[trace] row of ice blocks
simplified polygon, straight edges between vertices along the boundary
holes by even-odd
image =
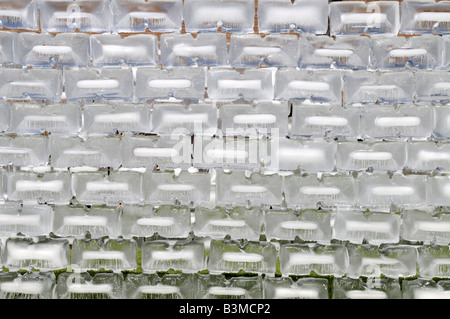
[[[211,173],[203,171],[148,171],[144,173],[133,170],[122,170],[111,172],[78,172],[71,174],[66,171],[50,171],[37,173],[23,170],[21,171],[2,171],[4,198],[13,201],[22,201],[26,203],[44,202],[61,205],[67,204],[75,197],[78,202],[86,205],[109,204],[152,204],[157,205],[177,203],[196,206],[207,206],[213,204],[220,206],[250,206],[271,205],[276,206],[286,204],[291,207],[352,207],[356,206],[369,207],[389,207],[393,205],[399,205],[403,207],[419,207],[425,205],[450,206],[450,175],[410,175],[378,173],[340,174],[302,174],[250,173],[242,171],[217,171],[214,177],[215,188],[211,186]]]
[[[342,140],[363,139],[368,142],[385,139],[411,138],[416,141],[434,138],[440,141],[450,138],[450,105],[403,105],[399,106],[370,104],[360,107],[320,105],[312,105],[296,102],[282,102],[278,101],[245,103],[203,103],[199,104],[167,103],[132,104],[116,101],[108,103],[88,104],[81,105],[76,103],[52,104],[28,103],[0,103],[0,131],[10,134],[14,133],[24,136],[35,134],[51,133],[51,140],[57,141],[66,136],[67,145],[94,145],[98,148],[102,144],[107,150],[108,140],[113,140],[119,145],[121,141],[120,137],[104,136],[119,133],[127,140],[124,144],[147,144],[156,147],[170,147],[182,140],[182,136],[195,135],[195,141],[203,140],[207,145],[212,136],[221,137],[248,137],[260,139],[266,137],[279,140],[279,144],[289,146],[300,142],[288,141],[284,137],[299,138],[332,138],[337,137]],[[9,144],[1,142],[9,138],[0,135],[0,144]],[[51,145],[56,144],[65,149],[60,143],[50,141]],[[14,139],[9,139],[11,145],[16,143]],[[25,164],[13,163],[20,166]]]
[[[346,244],[290,243],[257,242],[244,240],[240,241],[228,239],[220,240],[211,240],[207,258],[204,242],[192,239],[173,241],[159,239],[143,241],[139,248],[135,239],[112,239],[105,237],[98,239],[74,239],[70,249],[68,239],[42,238],[36,241],[30,238],[17,237],[5,239],[2,246],[1,262],[3,266],[11,271],[36,269],[43,271],[69,268],[76,271],[101,270],[109,270],[114,272],[133,271],[141,267],[146,274],[172,270],[188,273],[195,273],[206,269],[213,274],[245,272],[263,274],[270,276],[276,273],[278,259],[281,275],[307,275],[313,273],[322,276],[348,277],[352,278],[371,277],[405,278],[419,276],[426,278],[450,278],[450,253],[448,245],[422,245],[418,246],[406,245],[386,245],[382,246]]]
[[[0,137],[0,166],[12,165],[28,170],[32,169],[49,170],[50,166],[57,170],[87,170],[97,170],[102,168],[152,170],[156,168],[163,170],[189,169],[232,169],[240,171],[249,170],[256,171],[263,168],[282,172],[300,170],[307,173],[361,171],[370,170],[380,172],[405,170],[416,173],[437,171],[446,172],[450,171],[450,146],[449,142],[417,141],[379,141],[375,142],[351,141],[339,141],[319,139],[309,139],[299,140],[284,138],[261,139],[240,137],[184,136],[144,136],[138,135],[121,137],[120,135],[106,136],[91,136],[85,139],[75,136],[52,135],[48,137],[40,135],[20,136],[13,137],[6,135]]]
[[[304,241],[328,244],[336,240],[345,241],[357,244],[368,243],[372,245],[393,244],[401,242],[450,244],[450,214],[448,210],[431,208],[413,209],[402,209],[395,213],[378,211],[362,211],[358,209],[289,209],[262,207],[207,208],[203,207],[190,208],[186,206],[164,205],[159,206],[139,205],[78,207],[64,206],[30,205],[19,206],[19,203],[8,202],[0,207],[0,236],[13,237],[19,234],[30,236],[45,236],[52,233],[63,238],[82,238],[88,233],[95,238],[106,236],[113,238],[121,236],[125,238],[140,237],[148,238],[157,234],[165,238],[177,239],[188,238],[192,232],[197,237],[221,239],[227,236],[238,240],[243,239],[257,241],[263,236],[270,240],[293,240],[297,238]]]
[[[132,0],[62,0],[57,2],[48,0],[20,0],[13,5],[8,2],[3,3],[0,7],[1,26],[14,29],[38,30],[39,26],[45,32],[65,32],[79,30],[83,32],[143,32],[147,29],[160,32],[181,32],[183,19],[187,32],[216,32],[219,27],[226,32],[254,32],[255,0],[178,0],[160,0],[156,1]],[[295,31],[308,33],[325,34],[330,24],[330,34],[377,34],[381,33],[396,34],[400,31],[404,33],[436,33],[441,34],[450,33],[449,19],[450,5],[448,1],[402,1],[401,6],[401,17],[399,1],[375,1],[371,2],[355,1],[330,2],[326,0],[259,0],[257,10],[259,32],[270,33]]]
[[[66,272],[59,275],[57,279],[52,272],[27,272],[23,274],[15,272],[2,272],[0,276],[0,299],[263,299],[336,299],[449,299],[449,289],[450,281],[446,280],[435,281],[431,279],[404,280],[400,282],[389,278],[367,280],[348,278],[335,278],[331,283],[328,279],[311,277],[301,278],[295,281],[290,277],[265,277],[259,276],[227,278],[223,275],[201,274],[165,274],[161,276],[154,274],[130,274],[124,275],[117,273],[98,273],[92,276],[87,272],[74,273]]]
[[[293,67],[308,68],[377,69],[381,70],[410,68],[417,69],[450,69],[450,36],[425,35],[417,37],[378,36],[366,37],[348,35],[338,36],[334,38],[326,36],[303,35],[299,38],[292,34],[262,36],[255,34],[232,34],[228,46],[226,34],[220,33],[209,33],[199,34],[194,37],[190,34],[162,34],[159,42],[156,36],[148,34],[133,35],[123,38],[118,34],[101,34],[89,35],[85,33],[61,33],[54,36],[49,34],[24,33],[8,32],[0,32],[0,63],[4,65],[17,64],[24,66],[44,67],[63,66],[86,67],[92,65],[98,67],[126,64],[134,66],[141,65],[156,65],[160,62],[164,67],[179,66],[230,66],[238,68],[263,66],[272,67]]]
[[[240,71],[227,68],[178,67],[166,69],[151,67],[138,67],[134,72],[130,67],[122,68],[79,69],[28,69],[0,68],[0,96],[8,100],[21,100],[28,99],[58,101],[63,100],[74,101],[117,100],[138,102],[142,101],[173,98],[189,101],[202,101],[206,99],[220,102],[232,101],[240,99],[264,101],[298,101],[314,104],[339,105],[392,104],[433,103],[448,103],[450,99],[450,73],[445,71],[395,72],[383,72],[332,70],[303,70],[291,68],[278,70],[273,68],[251,68]]]

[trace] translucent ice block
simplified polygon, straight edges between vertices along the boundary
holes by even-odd
[[[270,136],[278,135],[281,136],[286,136],[288,132],[288,124],[289,106],[287,102],[272,101],[270,102],[255,102],[251,104],[227,104],[221,105],[219,109],[220,127],[222,134],[229,136],[247,136],[252,137],[265,135]]]
[[[274,244],[267,242],[254,242],[250,241],[242,245],[237,241],[224,239],[226,240],[211,240],[210,253],[208,261],[208,268],[211,273],[217,273],[228,272],[236,273],[243,269],[246,272],[259,273],[263,273],[267,274],[275,272],[277,257],[277,250]]]
[[[74,173],[74,191],[77,199],[80,203],[89,204],[115,204],[119,203],[134,204],[139,203],[141,199],[141,173],[129,171],[119,171],[108,175],[102,172],[88,173]]]
[[[358,192],[358,196],[357,201],[360,206],[391,206],[392,204],[410,206],[415,206],[423,204],[426,200],[426,195],[427,177],[422,175],[406,175],[406,176],[395,174],[391,178],[386,174],[373,174],[368,173],[358,176],[357,180]]]
[[[371,67],[369,58],[371,51],[371,40],[366,37],[352,35],[346,36],[336,36],[335,38],[327,36],[306,35],[300,37],[299,64],[299,68],[342,69],[353,69],[351,70],[366,69]]]
[[[43,31],[48,32],[72,32],[78,30],[82,32],[105,32],[110,30],[111,22],[111,16],[110,1],[103,0],[40,0],[40,24]]]
[[[14,44],[17,40],[17,33],[13,32],[3,31],[0,34],[0,64],[5,65],[12,64],[15,62],[14,51]]]
[[[147,67],[142,67],[137,69],[136,76],[135,96],[140,100],[153,99],[166,99],[170,97],[181,99],[202,100],[204,96],[205,86],[205,77],[204,70],[201,68],[180,67],[168,69],[159,69]]]
[[[133,75],[131,69],[107,68],[101,69],[77,69],[65,70],[64,76],[65,86],[65,92],[68,100],[80,100],[87,99],[91,100],[106,99],[112,99],[131,100],[133,97]]]
[[[122,155],[123,161],[122,160],[123,167],[132,168],[143,167],[151,170],[157,166],[162,169],[189,168],[191,164],[191,159],[192,149],[190,136],[166,137],[156,136],[128,136],[123,139]]]
[[[253,32],[255,11],[253,0],[187,0],[184,4],[184,10],[183,14],[186,28],[186,32],[190,33],[195,32],[214,32],[220,27],[223,32],[240,32],[244,33]]]
[[[297,237],[305,241],[314,241],[326,243],[330,241],[332,233],[332,229],[330,223],[331,215],[330,211],[324,210],[316,210],[310,209],[294,211],[290,209],[285,210],[277,209],[266,210],[265,225],[266,235],[268,239],[293,240]]]
[[[194,288],[196,284],[196,278],[194,274],[182,274],[184,273],[174,274],[168,273],[160,277],[156,274],[128,274],[124,283],[125,292],[128,299],[173,299],[194,298],[196,292]]]
[[[123,212],[121,218],[122,229],[121,230],[123,235],[126,236],[150,237],[157,233],[161,236],[171,238],[187,238],[191,229],[191,213],[189,207],[185,206],[171,206],[167,205],[157,206],[146,205],[142,206],[132,205],[128,205],[123,208]]]
[[[364,170],[369,169],[385,171],[389,171],[402,170],[406,164],[407,156],[407,144],[404,142],[378,142],[370,143],[352,142],[338,142],[337,146],[336,161],[336,166],[338,170],[343,171]]]
[[[72,246],[71,261],[72,267],[78,271],[97,270],[101,269],[110,270],[117,272],[125,270],[134,270],[137,266],[137,251],[138,247],[136,242],[132,239],[90,239],[84,238],[86,239],[74,239]]]
[[[199,299],[260,299],[263,295],[263,282],[261,276],[247,277],[234,277],[227,280],[224,275],[218,274],[217,275],[211,274],[199,274],[197,278],[198,282],[198,290],[196,296]]]
[[[362,278],[335,278],[333,284],[333,299],[375,299],[373,300],[382,299],[401,299],[402,295],[401,289],[398,280],[387,278],[369,278],[367,282],[364,282]]]
[[[177,202],[184,204],[194,203],[196,205],[202,205],[208,203],[210,199],[211,178],[209,173],[205,172],[197,172],[181,171],[177,176],[173,171],[155,172],[148,171],[144,174],[143,183],[143,188],[145,203],[158,205],[163,204],[173,204]]]
[[[0,132],[5,132],[10,126],[10,110],[11,106],[8,102],[2,101],[0,101]]]
[[[401,106],[395,109],[391,106],[375,106],[369,105],[364,107],[363,116],[362,115],[363,134],[368,137],[373,138],[385,138],[408,137],[424,138],[431,136],[434,123],[434,109],[430,106],[423,106],[413,105]]]
[[[45,67],[62,66],[85,67],[89,67],[89,35],[81,33],[63,33],[53,36],[49,34],[39,34],[31,33],[19,33],[16,44],[16,59],[18,63],[24,66]]]
[[[162,65],[166,66],[226,66],[228,62],[226,35],[218,33],[199,33],[195,38],[190,34],[162,34],[160,42]]]
[[[385,246],[382,248],[377,246],[365,245],[352,245],[348,247],[349,259],[348,277],[357,278],[361,276],[368,277],[379,277],[382,275],[389,278],[410,277],[416,275],[416,267],[417,253],[416,248],[412,246],[400,245]]]
[[[62,90],[62,74],[60,70],[22,69],[2,68],[4,69],[0,69],[0,96],[7,99],[17,99],[19,100],[26,99],[47,100],[60,101]]]
[[[423,0],[421,1],[405,1],[401,2],[401,23],[400,32],[407,34],[424,34],[428,33],[439,34],[448,34],[450,31],[450,1],[445,1]]]
[[[260,0],[258,4],[258,27],[260,32],[267,33],[273,33],[288,32],[291,30],[302,33],[325,34],[328,28],[328,1],[324,0],[311,1],[305,0],[297,0],[293,1],[287,0]]]
[[[300,175],[292,175],[284,177],[284,191],[287,204],[293,206],[311,207],[315,208],[317,205],[324,206],[351,206],[355,204],[356,190],[355,179],[350,175],[325,175],[320,178],[315,175],[308,175],[304,176]]]
[[[23,274],[16,272],[5,272],[0,275],[0,299],[53,299],[53,292],[56,280],[53,272],[27,272]]]
[[[203,243],[195,241],[180,241],[170,245],[168,241],[145,241],[142,246],[142,267],[145,272],[153,273],[157,271],[166,271],[170,269],[183,271],[183,273],[194,273],[205,269],[205,256]]]
[[[437,176],[429,177],[427,183],[427,203],[431,205],[440,206],[450,206],[450,177],[448,174],[443,176]]]
[[[68,204],[72,197],[71,184],[71,175],[67,172],[47,172],[42,175],[29,172],[10,172],[7,177],[7,196],[9,200],[21,200],[24,202],[30,202],[34,203],[39,202],[43,202],[55,204]]]
[[[216,202],[220,205],[246,206],[250,204],[250,206],[257,206],[262,204],[271,205],[279,205],[282,201],[282,181],[281,176],[274,174],[268,174],[252,173],[249,175],[242,171],[224,172],[226,171],[217,171],[216,182]]]
[[[336,143],[333,141],[326,141],[321,139],[301,140],[297,140],[281,137],[280,138],[272,137],[271,141],[261,141],[259,145],[259,151],[262,161],[266,167],[272,170],[289,170],[293,171],[299,169],[303,171],[311,173],[318,172],[329,172],[334,170],[335,164]]]
[[[417,102],[425,104],[426,103],[435,102],[433,103],[445,104],[450,102],[450,74],[446,71],[440,71],[435,70],[431,71],[423,71],[417,72],[416,77]]]
[[[423,242],[427,244],[429,243],[442,244],[446,245],[450,243],[450,215],[448,211],[436,212],[431,212],[423,210],[407,210],[402,213],[401,238],[413,242]]]
[[[8,1],[3,1],[0,5],[0,27],[3,28],[16,29],[35,30],[39,30],[38,11],[38,1],[34,0],[20,0],[12,2]]]
[[[275,83],[275,99],[280,100],[291,100],[302,101],[308,103],[323,103],[339,105],[341,104],[342,80],[341,72],[337,71],[320,71],[288,69],[278,70],[276,74]]]
[[[89,104],[85,105],[83,114],[84,116],[83,131],[85,131],[89,134],[110,134],[118,132],[125,132],[132,133],[143,132],[145,133],[150,132],[150,106],[143,104],[134,104],[121,102],[116,104]]]
[[[259,208],[254,207],[252,208],[234,207],[230,209],[226,209],[221,207],[217,207],[212,209],[208,208],[198,207],[195,210],[195,222],[193,225],[193,231],[198,236],[205,236],[217,239],[221,239],[228,235],[235,239],[259,240],[264,216],[264,212]]]
[[[449,138],[450,136],[450,106],[439,106],[435,108],[435,113],[434,117],[435,119],[435,123],[433,135],[439,138]]]
[[[118,208],[100,207],[85,208],[66,206],[54,206],[54,215],[52,229],[55,234],[64,237],[76,237],[81,238],[85,236],[88,231],[93,238],[96,238],[105,236],[116,237],[120,235],[120,222],[119,220],[120,212]]]
[[[297,61],[299,52],[298,39],[296,35],[268,35],[263,38],[259,35],[247,34],[232,34],[230,40],[230,64],[234,67],[257,67],[261,66],[276,67],[297,67]]]
[[[123,275],[119,273],[97,273],[92,276],[87,272],[75,273],[66,272],[59,275],[56,287],[54,292],[57,299],[118,299],[123,298]]]
[[[343,210],[341,209],[337,211],[335,223],[334,224],[334,238],[339,240],[348,241],[352,243],[362,244],[364,241],[373,245],[378,245],[388,243],[398,243],[399,241],[400,226],[401,222],[399,215],[388,213],[368,212],[366,213],[359,210]]]
[[[154,1],[136,0],[111,0],[111,6],[113,15],[112,28],[113,32],[143,32],[147,29],[154,32],[179,32],[182,26],[183,4],[181,0],[158,0]]]
[[[348,266],[348,261],[349,257],[345,246],[335,244],[329,245],[284,244],[280,248],[280,269],[283,274],[292,275],[308,275],[312,272],[318,275],[323,275],[342,276],[346,273]]]
[[[81,110],[79,105],[70,103],[60,104],[53,104],[45,105],[30,103],[14,103],[11,107],[11,120],[10,131],[22,134],[40,134],[45,132],[49,132],[53,134],[76,134],[81,130],[82,119]]]
[[[95,34],[90,36],[90,47],[93,66],[104,66],[125,64],[132,65],[154,65],[158,62],[157,45],[157,39],[155,35],[144,34],[134,35],[122,38],[119,34]]]
[[[442,61],[442,53],[443,47],[442,38],[430,35],[424,35],[419,37],[411,37],[409,38],[393,36],[384,37],[373,37],[374,67],[379,70],[400,69],[431,69],[440,68]]]
[[[396,35],[400,27],[400,14],[399,3],[396,1],[375,1],[371,2],[355,1],[348,2],[345,1],[341,2],[334,2],[330,3],[330,31],[331,35],[344,34],[391,34]]]
[[[33,268],[41,270],[56,270],[66,268],[69,264],[69,244],[67,240],[63,239],[42,239],[36,242],[35,242],[30,238],[9,238],[6,242],[2,258],[3,258],[3,265],[11,270],[25,269],[30,270]]]
[[[292,124],[291,131],[294,136],[317,137],[331,137],[335,136],[356,137],[360,135],[360,111],[356,108],[344,108],[339,105],[334,106],[322,105],[309,105],[294,102],[292,112]]]
[[[86,139],[82,139],[78,137],[65,137],[56,135],[50,137],[49,141],[52,167],[57,168],[62,168],[86,166],[93,167],[109,167],[116,169],[121,165],[122,161],[120,151],[122,144],[120,138],[115,136],[108,137],[104,136],[98,137],[93,136]]]
[[[258,140],[254,138],[217,137],[204,135],[206,136],[196,136],[194,139],[194,166],[201,169],[218,168],[241,169],[256,169],[260,167],[260,164],[258,150]]]
[[[396,72],[374,73],[363,71],[357,71],[347,76],[344,85],[344,105],[382,104],[412,104],[415,96],[415,81],[413,72]]]
[[[35,167],[40,166],[44,166],[48,163],[50,154],[48,149],[47,138],[42,136],[19,136],[15,137],[5,136],[0,136],[0,165],[30,166]]]
[[[212,68],[207,71],[207,78],[208,96],[213,100],[220,100],[224,101],[242,98],[246,100],[272,100],[274,95],[272,80],[272,70],[268,69],[246,69],[241,75],[237,70],[221,69],[216,69]]]
[[[418,268],[419,276],[425,278],[432,278],[436,277],[441,278],[448,278],[450,273],[450,257],[449,246],[447,245],[437,246],[439,245],[425,245],[417,248],[418,254]]]
[[[51,225],[54,213],[51,207],[46,205],[26,205],[22,206],[17,203],[8,203],[4,205],[0,205],[0,234],[6,236],[12,237],[20,233],[26,236],[35,236],[48,235],[52,229],[52,225]]]
[[[431,279],[421,279],[409,280],[405,280],[402,282],[403,294],[403,299],[431,299],[435,300],[440,299],[450,299],[450,280],[441,280],[437,282]]]
[[[324,278],[300,278],[295,283],[291,277],[266,277],[264,281],[265,298],[268,299],[328,299],[328,280]]]
[[[174,136],[183,134],[187,135],[203,133],[210,131],[215,132],[217,127],[217,107],[213,104],[191,104],[187,106],[183,104],[178,104],[156,103],[153,107],[151,122],[152,132],[162,135],[170,135]]]
[[[407,167],[413,170],[418,171],[431,171],[437,169],[445,171],[450,171],[450,144],[446,143],[422,142],[416,142],[414,143],[409,143],[407,150],[408,154],[408,158]]]

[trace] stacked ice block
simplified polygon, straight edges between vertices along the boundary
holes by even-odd
[[[0,298],[367,298],[450,298],[450,259],[450,1],[398,1],[258,0],[21,0],[0,2],[0,153],[2,201],[0,207],[1,265]]]

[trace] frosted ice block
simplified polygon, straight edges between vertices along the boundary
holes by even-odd
[[[272,80],[273,76],[272,70],[268,69],[246,69],[242,74],[235,70],[214,68],[207,71],[207,79],[208,95],[210,99],[220,101],[236,100],[242,98],[246,100],[258,100],[265,101],[272,100],[274,96],[274,92]]]
[[[49,157],[50,153],[48,147],[48,142],[46,137],[37,135],[38,136],[19,136],[13,137],[4,135],[6,136],[0,136],[0,165],[30,166],[32,167],[45,166],[49,161]]]
[[[143,194],[145,203],[158,205],[165,204],[173,204],[175,203],[201,205],[209,203],[210,199],[211,178],[209,172],[197,172],[181,171],[178,175],[171,171],[155,172],[147,171],[143,177]]]
[[[152,273],[159,271],[166,271],[170,269],[183,271],[183,273],[194,273],[205,269],[206,262],[205,259],[204,244],[197,241],[180,241],[170,244],[166,241],[160,241],[145,241],[142,246],[142,267],[145,272]]]
[[[337,276],[339,277],[344,275],[348,269],[349,258],[347,250],[345,246],[336,244],[328,245],[321,245],[317,244],[313,245],[299,244],[282,244],[280,248],[280,269],[283,274],[292,275],[308,275],[312,272],[318,275],[327,276],[325,275]]]
[[[263,281],[261,276],[247,277],[235,277],[228,280],[226,278],[223,274],[197,274],[198,286],[198,290],[196,294],[196,298],[201,299],[260,299],[263,295]]]
[[[417,248],[418,254],[418,272],[420,277],[425,278],[448,278],[450,273],[450,254],[448,245],[424,245]]]
[[[330,35],[347,34],[366,34],[370,35],[377,34],[389,34],[396,35],[400,27],[400,10],[398,1],[374,1],[370,2],[358,1],[344,1],[340,2],[334,2],[330,3]]]
[[[55,276],[53,272],[28,272],[21,274],[18,272],[5,272],[0,275],[0,299],[53,299],[53,292],[56,281]]]
[[[117,99],[130,101],[133,97],[133,75],[132,70],[127,68],[123,69],[119,68],[105,68],[101,69],[77,69],[65,70],[64,76],[65,86],[65,92],[68,100],[80,100]]]
[[[12,2],[8,1],[3,1],[0,5],[0,28],[17,29],[21,29],[37,31],[39,28],[38,0],[20,0]]]
[[[450,175],[444,175],[442,176],[434,176],[428,178],[426,188],[427,186],[427,197],[426,197],[428,205],[443,206],[450,206]]]
[[[162,63],[164,67],[173,66],[225,66],[228,62],[226,35],[218,33],[199,33],[195,38],[190,34],[163,34],[160,41],[161,57]]]
[[[299,60],[298,64],[300,68],[339,69],[350,69],[355,70],[372,68],[370,58],[372,47],[372,42],[369,38],[354,35],[330,37],[328,36],[319,36],[307,34],[300,37],[299,46]]]
[[[401,1],[401,23],[400,32],[407,34],[425,34],[429,33],[438,34],[448,34],[450,31],[450,1],[445,1],[424,0],[420,1]]]
[[[284,187],[283,187],[287,204],[291,206],[298,206],[315,208],[317,205],[326,207],[331,206],[352,206],[355,204],[356,190],[356,184],[354,178],[350,175],[341,174],[336,175],[335,174],[320,176],[315,175],[292,175],[284,177]]]
[[[228,235],[234,239],[238,239],[259,240],[262,226],[264,221],[264,213],[260,208],[254,207],[251,208],[235,207],[228,209],[220,207],[211,208],[197,207],[194,212],[195,218],[195,222],[193,225],[193,231],[198,236],[210,237],[216,239],[221,239]]]
[[[153,1],[137,0],[111,0],[111,7],[113,15],[112,24],[112,31],[121,33],[142,32],[149,30],[153,32],[177,32],[181,31],[183,12],[183,5],[182,0],[157,0]]]
[[[201,100],[204,98],[205,84],[205,71],[201,68],[178,67],[169,69],[159,69],[147,67],[141,67],[137,69],[136,76],[135,97],[140,100],[159,99],[166,99],[173,97],[178,99]]]
[[[444,138],[442,139],[449,138],[450,136],[450,106],[445,105],[447,106],[439,106],[435,108],[435,113],[434,115],[435,123],[433,135],[439,139]]]
[[[324,278],[299,278],[295,283],[291,277],[266,277],[264,280],[264,284],[265,298],[268,299],[328,299],[328,281]]]
[[[240,32],[244,33],[253,32],[255,11],[253,0],[185,0],[183,15],[187,33],[200,32],[215,32],[220,27],[223,32]]]
[[[65,239],[41,239],[35,242],[30,238],[8,238],[6,242],[2,257],[3,265],[11,271],[23,269],[31,270],[33,268],[38,269],[43,271],[48,270],[56,270],[66,268],[69,264],[69,242]]]
[[[82,120],[81,110],[79,105],[70,103],[45,105],[30,103],[12,103],[11,110],[10,131],[22,134],[41,134],[47,132],[54,134],[58,134],[71,135],[76,134],[81,130]]]
[[[16,43],[17,39],[17,34],[19,34],[15,32],[3,31],[0,34],[0,64],[5,65],[9,65],[14,63],[15,61],[14,50],[14,44]],[[0,20],[1,22],[1,18],[0,16]]]
[[[4,132],[7,131],[10,126],[10,112],[11,106],[8,102],[4,101],[0,101],[0,132]]]
[[[18,203],[8,203],[4,205],[0,205],[0,234],[6,236],[13,237],[20,233],[26,236],[35,236],[48,235],[52,229],[52,225],[51,225],[54,213],[51,206],[43,205],[26,205],[22,206]]]
[[[47,100],[58,101],[61,99],[62,89],[62,71],[53,69],[52,70],[34,69],[22,69],[2,68],[0,71],[0,97],[12,100],[25,100],[29,99],[40,100]]]
[[[392,299],[402,299],[402,292],[398,280],[387,278],[368,278],[367,282],[364,282],[362,278],[335,278],[333,285],[333,299],[371,299],[375,300]]]
[[[73,174],[74,182],[74,192],[77,199],[80,203],[87,204],[116,204],[120,203],[131,204],[135,204],[141,202],[141,173],[130,171],[119,171],[108,175],[102,172],[82,172]]]
[[[297,0],[293,1],[287,0],[260,0],[258,4],[258,24],[259,32],[268,33],[273,33],[288,32],[291,30],[302,33],[325,34],[328,28],[328,0],[322,0],[311,1],[305,0]]]
[[[92,276],[87,272],[76,272],[72,273],[66,272],[59,275],[56,287],[54,292],[56,299],[119,299],[123,298],[123,275],[119,273],[97,273]]]
[[[450,102],[450,74],[446,71],[442,71],[435,70],[431,71],[421,71],[417,72],[416,77],[416,82],[417,102],[424,104],[432,102],[438,104],[446,104]]]
[[[82,238],[88,233],[95,238],[104,237],[102,236],[116,237],[121,234],[120,225],[120,212],[118,207],[95,207],[88,208],[65,206],[54,206],[54,215],[52,229],[55,234],[64,237],[73,237]]]
[[[243,245],[240,245],[239,241],[225,239],[225,240],[211,240],[210,252],[208,260],[208,268],[211,273],[220,273],[225,272],[230,273],[236,273],[242,270],[246,272],[271,274],[269,273],[275,273],[277,257],[277,250],[274,244],[267,242],[257,242],[249,241]]]
[[[275,100],[290,100],[301,101],[307,103],[322,103],[340,105],[342,98],[341,94],[342,90],[342,73],[338,71],[327,71],[287,69],[277,71],[275,79]]]
[[[55,168],[62,168],[86,166],[99,168],[100,167],[110,167],[116,170],[121,165],[122,161],[120,150],[122,147],[122,143],[120,138],[115,136],[108,137],[104,136],[94,136],[83,139],[79,137],[68,137],[55,135],[49,138],[49,145],[51,156],[51,165]]]
[[[265,225],[266,235],[268,239],[293,240],[297,237],[302,240],[307,241],[313,241],[327,243],[331,240],[332,230],[330,220],[331,222],[331,212],[326,210],[318,210],[308,209],[304,210],[278,209],[269,209],[265,211]]]
[[[441,280],[437,282],[431,279],[426,279],[420,278],[413,280],[405,280],[402,282],[403,294],[403,299],[431,299],[435,300],[440,299],[450,299],[450,280]]]
[[[409,143],[407,150],[408,154],[408,158],[407,167],[413,170],[418,171],[431,171],[437,169],[445,171],[450,171],[450,145],[447,143],[421,142],[416,142],[414,143]]]
[[[236,171],[228,172],[218,170],[216,178],[216,201],[218,205],[223,206],[229,205],[238,206],[257,206],[262,204],[267,205],[280,205],[282,201],[282,181],[281,176],[274,174],[262,174],[254,172],[248,175],[243,171]]]
[[[81,33],[63,33],[54,35],[46,34],[40,34],[24,32],[19,34],[15,45],[16,55],[16,61],[23,66],[44,67],[64,66],[79,67],[88,67],[90,62],[89,59],[89,35]]]
[[[405,210],[402,214],[401,237],[406,240],[413,242],[424,242],[425,244],[434,243],[440,245],[446,245],[450,243],[450,216],[449,212],[445,210],[441,211],[412,210]]]
[[[134,66],[137,65],[155,65],[158,61],[158,56],[157,49],[158,45],[156,36],[147,34],[143,34],[128,36],[123,38],[118,34],[95,34],[90,36],[90,52],[92,60],[92,64],[95,66],[105,66],[126,64]]]
[[[230,48],[229,52],[230,56],[230,65],[233,67],[257,67],[261,66],[276,67],[297,67],[297,63],[299,51],[298,40],[297,35],[268,35],[263,38],[259,35],[247,34],[232,34],[230,40]]]
[[[121,218],[121,223],[122,227],[121,231],[124,236],[130,237],[134,236],[143,237],[150,237],[157,233],[161,236],[169,238],[187,238],[191,229],[191,215],[189,207],[185,206],[171,206],[167,205],[157,206],[146,205],[142,206],[134,205],[128,205],[123,208],[123,212]]]
[[[40,0],[40,25],[42,30],[49,33],[58,32],[72,32],[78,30],[82,32],[105,32],[110,30],[112,13],[110,6],[110,1],[106,0],[60,0],[56,1],[52,0]]]
[[[125,294],[128,299],[175,299],[194,298],[196,293],[194,288],[197,282],[194,274],[182,274],[184,273],[175,274],[167,273],[160,277],[156,274],[133,274],[131,273],[126,276],[124,283]]]

